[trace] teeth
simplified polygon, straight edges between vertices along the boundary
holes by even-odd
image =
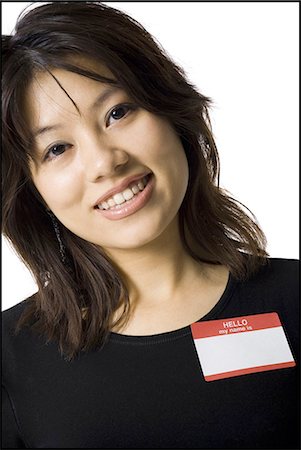
[[[144,186],[143,181],[139,181],[137,185],[138,185],[138,187],[140,190],[141,192],[144,188]]]
[[[138,182],[138,183],[131,186],[131,188],[127,188],[122,192],[115,194],[111,199],[110,197],[107,201],[103,201],[98,207],[100,209],[102,209],[107,210],[117,205],[120,205],[127,201],[132,199],[135,195],[144,189],[147,183],[147,179],[145,176],[143,179]]]
[[[129,200],[134,197],[134,194],[132,190],[130,189],[126,189],[122,194],[125,199],[125,200]]]
[[[131,189],[134,194],[137,194],[140,190],[137,185],[133,185]]]
[[[113,199],[109,199],[107,202],[110,208],[111,207],[112,207],[116,205],[114,200]]]
[[[116,204],[121,204],[125,202],[126,201],[124,197],[123,198],[123,193],[117,193],[119,194],[115,194],[113,197],[113,201],[114,200]]]

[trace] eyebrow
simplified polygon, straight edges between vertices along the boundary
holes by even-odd
[[[111,86],[107,88],[96,98],[96,100],[95,101],[90,108],[92,110],[96,108],[103,103],[118,90],[120,90],[120,87],[116,86]]]
[[[54,125],[42,127],[36,130],[34,130],[33,135],[34,139],[35,138],[39,136],[54,130],[56,130],[60,128],[62,128],[62,126],[58,124],[56,124]]]
[[[110,97],[118,90],[120,89],[119,87],[115,86],[111,86],[106,89],[98,96],[89,109],[92,110],[96,109],[98,107],[103,103]],[[33,131],[33,137],[35,138],[51,131],[57,130],[61,128],[63,128],[63,126],[59,124],[53,124],[55,125],[44,126]]]

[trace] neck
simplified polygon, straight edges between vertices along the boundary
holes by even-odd
[[[176,218],[172,224],[156,239],[150,243],[138,248],[130,249],[111,249],[107,252],[119,269],[124,279],[128,289],[131,303],[134,305],[152,305],[161,304],[168,301],[168,299],[175,298],[175,294],[187,277],[187,275],[191,276],[191,269],[199,266],[197,262],[191,258],[185,250],[180,237],[178,226]]]
[[[214,305],[219,299],[226,286],[229,271],[225,267],[197,263],[185,250],[180,237],[176,218],[174,223],[169,226],[164,233],[150,243],[141,247],[133,249],[111,249],[108,254],[118,267],[128,289],[130,302],[130,316],[126,324],[117,325],[113,327],[113,331],[136,335],[155,334],[180,328],[194,322],[211,310]],[[123,306],[115,314],[116,320],[122,316]]]

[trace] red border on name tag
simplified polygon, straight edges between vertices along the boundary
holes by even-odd
[[[297,364],[293,361],[291,362],[269,365],[252,367],[240,370],[221,373],[213,375],[206,376],[205,379],[207,381],[212,381],[220,379],[228,378],[254,373],[267,371],[285,368],[292,367],[293,367]]]
[[[193,323],[191,326],[192,334],[194,339],[203,338],[213,336],[218,336],[224,334],[221,330],[233,330],[233,332],[244,332],[257,330],[282,326],[277,313],[265,313],[263,314],[249,315],[238,317],[214,320]]]
[[[267,313],[251,315],[199,322],[193,323],[191,326],[192,335],[195,343],[200,340],[205,343],[212,337],[219,337],[218,342],[221,346],[228,338],[225,336],[234,335],[240,340],[239,335],[247,333],[251,333],[250,338],[253,339],[253,331],[266,330],[274,328],[279,328],[283,334],[283,328],[278,315],[275,311],[271,313]],[[248,374],[285,368],[294,367],[296,364],[292,355],[284,360],[264,365],[258,365],[247,367],[239,367],[239,362],[236,370],[221,371],[217,370],[217,373],[206,373],[202,363],[203,354],[201,349],[197,349],[200,363],[204,373],[204,377],[206,381],[212,381],[220,379],[233,377]],[[289,347],[286,337],[283,335],[279,339],[285,339],[288,347],[288,352],[291,353]]]

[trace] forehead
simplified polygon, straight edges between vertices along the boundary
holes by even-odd
[[[55,114],[77,114],[78,112],[76,105],[81,105],[82,110],[88,107],[90,101],[102,92],[101,91],[111,86],[100,81],[97,81],[82,75],[59,68],[49,68],[49,71],[36,71],[24,95],[24,102],[25,116],[30,127],[32,128],[43,119],[47,120],[47,116],[51,117]],[[105,65],[82,58],[70,61],[75,66],[82,69],[110,79],[114,79],[113,75]]]

